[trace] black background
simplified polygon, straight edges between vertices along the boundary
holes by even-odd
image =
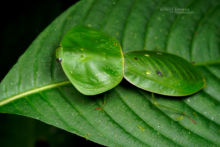
[[[1,64],[0,81],[5,76],[10,69],[16,62],[18,58],[28,47],[31,43],[39,34],[44,29],[59,15],[65,10],[72,5],[78,1],[71,0],[12,0],[8,0],[0,4],[1,7],[0,12],[1,17],[0,38],[0,60]]]
[[[24,52],[28,47],[31,43],[39,34],[44,29],[59,15],[69,7],[78,1],[70,0],[12,0],[6,1],[1,1],[0,8],[1,6],[0,13],[1,22],[0,25],[0,82]],[[35,126],[39,132],[34,132],[36,141],[31,145],[38,147],[48,146],[52,146],[48,138],[50,137],[51,140],[56,139],[63,137],[64,141],[57,146],[95,146],[101,146],[83,138],[40,122],[33,119],[28,118],[19,116],[4,114],[0,114],[0,146],[5,147],[10,146],[11,143],[17,146],[29,146],[24,141],[22,143],[23,136],[29,137],[32,133],[33,136],[33,130],[28,133],[28,129],[29,130]],[[47,131],[53,129],[54,129],[56,133],[52,135],[48,135]],[[33,126],[28,126],[31,124]],[[39,130],[44,130],[43,132]],[[4,142],[4,145],[1,143]]]

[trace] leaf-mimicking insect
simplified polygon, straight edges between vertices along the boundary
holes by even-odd
[[[184,59],[175,55],[161,52],[141,50],[139,51],[128,52],[123,55],[119,42],[114,38],[98,30],[82,26],[76,26],[69,30],[64,36],[59,47],[56,52],[58,61],[60,62],[64,72],[70,81],[79,92],[86,95],[94,95],[102,93],[111,89],[118,85],[121,81],[123,77],[132,84],[144,90],[164,95],[173,96],[183,96],[192,94],[198,91],[204,87],[204,79],[196,68],[196,67]]]

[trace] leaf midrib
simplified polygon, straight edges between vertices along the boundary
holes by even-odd
[[[59,82],[51,84],[50,84],[40,87],[28,90],[23,92],[19,94],[14,95],[10,97],[8,97],[0,101],[0,106],[4,105],[10,102],[26,96],[36,93],[46,90],[61,86],[67,85],[70,84],[70,81],[61,81],[63,82]]]

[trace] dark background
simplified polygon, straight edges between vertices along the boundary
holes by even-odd
[[[0,82],[8,72],[12,66],[16,63],[18,59],[24,52],[28,47],[31,43],[38,35],[44,29],[59,15],[65,10],[72,5],[78,1],[76,0],[9,0],[5,1],[1,1],[0,18],[1,18],[0,29]],[[67,132],[45,124],[39,121],[33,119],[20,116],[5,114],[0,114],[0,147],[44,147],[57,146],[61,147],[86,146],[101,146],[83,138]]]

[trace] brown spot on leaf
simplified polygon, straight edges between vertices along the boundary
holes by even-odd
[[[95,108],[95,110],[100,110],[104,108],[105,107],[99,107]]]

